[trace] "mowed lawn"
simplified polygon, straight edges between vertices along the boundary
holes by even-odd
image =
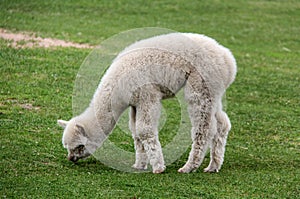
[[[224,164],[220,172],[215,174],[202,173],[209,160],[208,154],[197,172],[188,174],[180,174],[176,171],[184,164],[188,156],[188,151],[181,157],[167,168],[164,174],[142,173],[138,174],[122,172],[108,167],[92,157],[75,165],[66,159],[67,152],[61,144],[62,129],[57,126],[56,119],[68,119],[72,117],[72,98],[74,82],[80,66],[92,49],[58,48],[32,48],[16,49],[8,46],[10,42],[0,39],[0,189],[0,198],[195,198],[300,198],[300,26],[300,2],[296,0],[276,1],[258,0],[240,1],[236,0],[224,1],[215,0],[205,1],[166,0],[162,1],[122,0],[86,1],[82,0],[66,1],[0,0],[0,27],[15,32],[24,31],[33,32],[42,37],[51,37],[81,43],[97,45],[106,39],[122,31],[143,27],[161,27],[183,32],[192,32],[201,33],[214,38],[223,45],[231,49],[238,63],[238,74],[236,80],[226,93],[227,112],[232,122],[232,129],[229,135]],[[122,147],[132,151],[132,140],[118,129],[114,133],[112,139]],[[163,142],[172,126],[172,123],[161,131]],[[127,142],[122,142],[123,137]]]

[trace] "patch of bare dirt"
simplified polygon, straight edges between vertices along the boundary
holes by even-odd
[[[40,48],[60,47],[64,47],[85,48],[93,48],[95,47],[87,44],[83,44],[75,43],[57,39],[49,38],[42,38],[37,36],[33,33],[28,33],[24,32],[20,33],[13,33],[5,29],[0,29],[0,38],[10,41],[9,45],[10,47],[19,48],[35,48],[39,47]]]
[[[40,110],[40,107],[38,106],[34,106],[31,104],[27,103],[25,104],[20,104],[20,107],[24,108],[22,109],[31,110]]]

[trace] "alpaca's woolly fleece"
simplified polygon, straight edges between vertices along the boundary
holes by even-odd
[[[161,108],[161,100],[166,98],[173,97],[181,88],[185,86],[185,98],[188,104],[188,110],[192,125],[191,135],[193,143],[188,161],[179,171],[184,173],[196,170],[200,165],[210,144],[211,147],[211,161],[205,172],[218,172],[223,162],[227,136],[231,126],[228,116],[222,109],[222,97],[226,89],[234,81],[236,73],[236,63],[234,57],[228,49],[220,45],[214,40],[203,35],[188,33],[172,33],[139,41],[129,46],[117,56],[103,77],[94,95],[89,108],[82,114],[72,119],[64,130],[63,142],[69,152],[69,156],[82,157],[74,152],[74,143],[78,144],[79,134],[83,132],[87,138],[85,146],[92,153],[101,145],[104,140],[111,132],[120,116],[126,108],[131,107],[130,114],[130,127],[134,141],[136,153],[136,161],[133,167],[137,169],[146,169],[148,162],[152,167],[154,173],[162,173],[165,168],[161,146],[158,137],[158,124]]]

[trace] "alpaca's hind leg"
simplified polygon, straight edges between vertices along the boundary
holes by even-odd
[[[227,137],[231,127],[230,121],[226,113],[224,112],[220,109],[216,114],[217,124],[217,132],[212,141],[211,149],[210,154],[210,158],[211,158],[209,166],[203,171],[207,172],[218,172],[220,169],[223,163],[224,158],[225,148]]]
[[[134,141],[135,150],[136,154],[136,158],[135,163],[132,167],[136,169],[142,170],[146,170],[147,168],[148,160],[146,152],[139,137],[137,136],[136,135],[136,108],[134,107],[130,107],[129,118],[129,127],[132,133],[132,134]]]
[[[136,137],[141,141],[153,170],[153,173],[162,173],[165,169],[164,161],[162,152],[161,145],[158,138],[158,125],[160,114],[161,108],[160,99],[150,102],[146,101],[142,102],[137,108],[136,121]]]
[[[189,115],[191,120],[192,126],[191,135],[192,133],[192,141],[193,141],[191,150],[189,156],[188,160],[184,166],[177,171],[183,173],[188,173],[197,169],[201,164],[203,160],[210,142],[212,138],[216,131],[216,120],[214,112],[215,111],[214,104],[213,100],[209,93],[205,88],[199,90],[202,92],[196,92],[187,85],[186,86],[185,93],[188,103],[188,107]]]

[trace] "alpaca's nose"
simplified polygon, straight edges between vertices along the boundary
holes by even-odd
[[[68,161],[69,160],[75,163],[76,161],[77,163],[78,159],[77,157],[73,155],[69,155],[68,157]]]

